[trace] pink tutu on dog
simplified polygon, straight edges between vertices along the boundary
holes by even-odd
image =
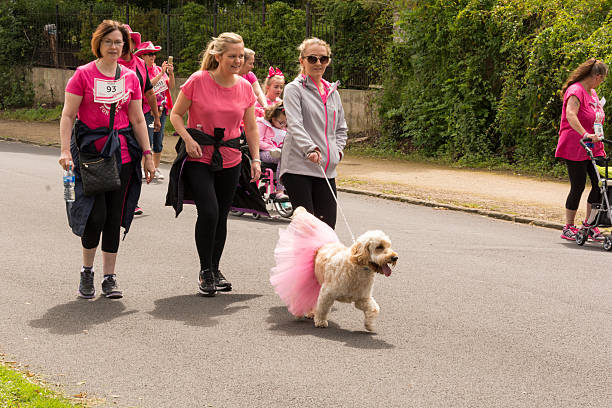
[[[296,316],[303,316],[313,310],[317,302],[319,291],[321,286],[315,277],[314,268],[315,258],[317,250],[328,243],[339,241],[335,231],[329,226],[306,211],[298,211],[287,228],[279,230],[279,239],[274,252],[276,265],[271,271],[270,281],[276,292],[288,307],[289,312]]]

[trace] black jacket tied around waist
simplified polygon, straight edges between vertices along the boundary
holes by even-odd
[[[182,210],[184,200],[191,200],[191,193],[186,189],[182,179],[182,174],[183,166],[188,157],[185,144],[182,138],[179,138],[175,147],[177,154],[170,171],[166,201],[165,206],[172,206],[175,210],[176,217]],[[212,136],[194,128],[185,128],[190,135],[199,145],[204,146],[212,145],[214,149],[212,154],[210,167],[213,172],[219,171],[223,169],[223,158],[219,149],[221,147],[227,147],[239,150],[240,146],[240,138],[235,138],[224,141],[225,128],[215,128]]]

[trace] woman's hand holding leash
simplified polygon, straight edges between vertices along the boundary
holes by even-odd
[[[307,159],[313,163],[318,164],[319,164],[322,158],[321,153],[318,151],[313,151],[313,152],[307,154]]]

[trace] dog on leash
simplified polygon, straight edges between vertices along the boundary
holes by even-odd
[[[339,240],[335,232],[326,224],[309,213],[303,207],[298,207],[295,211],[293,219],[287,229],[279,231],[280,236],[275,250],[276,266],[272,270],[270,281],[293,315],[313,318],[316,327],[327,327],[330,309],[335,301],[351,303],[364,312],[366,330],[373,331],[375,319],[379,313],[380,309],[372,295],[375,274],[391,275],[391,266],[395,266],[399,256],[391,247],[391,242],[388,236],[380,230],[369,231],[359,236],[352,246],[346,247]]]
[[[391,275],[391,269],[389,265],[395,266],[399,256],[391,247],[391,242],[388,236],[380,230],[373,230],[360,235],[351,247],[347,247],[340,243],[331,243],[323,246],[317,252],[315,260],[315,275],[321,286],[316,306],[309,316],[313,316],[316,327],[328,327],[328,315],[334,302],[354,303],[356,308],[363,311],[365,316],[364,324],[367,331],[374,331],[374,321],[381,309],[372,295],[374,278],[377,273],[387,277]]]

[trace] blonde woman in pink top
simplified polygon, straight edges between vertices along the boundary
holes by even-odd
[[[587,221],[591,212],[592,204],[600,202],[601,196],[596,171],[585,151],[579,143],[582,138],[590,138],[592,142],[591,149],[595,157],[600,157],[605,155],[603,144],[595,133],[594,126],[596,119],[603,124],[605,118],[602,101],[598,97],[596,89],[607,77],[608,69],[607,65],[601,61],[591,58],[582,64],[572,72],[562,89],[563,95],[563,104],[558,143],[555,156],[562,159],[566,162],[571,187],[566,202],[566,222],[561,235],[562,239],[574,240],[578,229],[574,224],[576,214],[583,191],[585,187],[587,173],[591,181],[591,190],[587,199],[586,219],[582,226],[589,227]],[[590,228],[590,239],[603,239],[602,235],[597,228]]]
[[[197,208],[195,239],[200,260],[199,291],[203,296],[214,296],[217,291],[230,291],[232,287],[218,269],[227,234],[227,218],[239,177],[242,157],[239,147],[240,125],[244,121],[246,136],[252,159],[251,176],[253,181],[259,179],[261,172],[261,162],[259,154],[259,137],[254,113],[255,95],[250,84],[238,74],[244,61],[244,46],[242,37],[234,33],[223,33],[208,43],[202,62],[201,70],[193,73],[182,87],[170,116],[171,121],[182,140],[178,156],[171,170],[166,204],[174,206],[177,214],[181,211],[183,202],[193,201]],[[188,112],[188,129],[184,125],[184,116]]]

